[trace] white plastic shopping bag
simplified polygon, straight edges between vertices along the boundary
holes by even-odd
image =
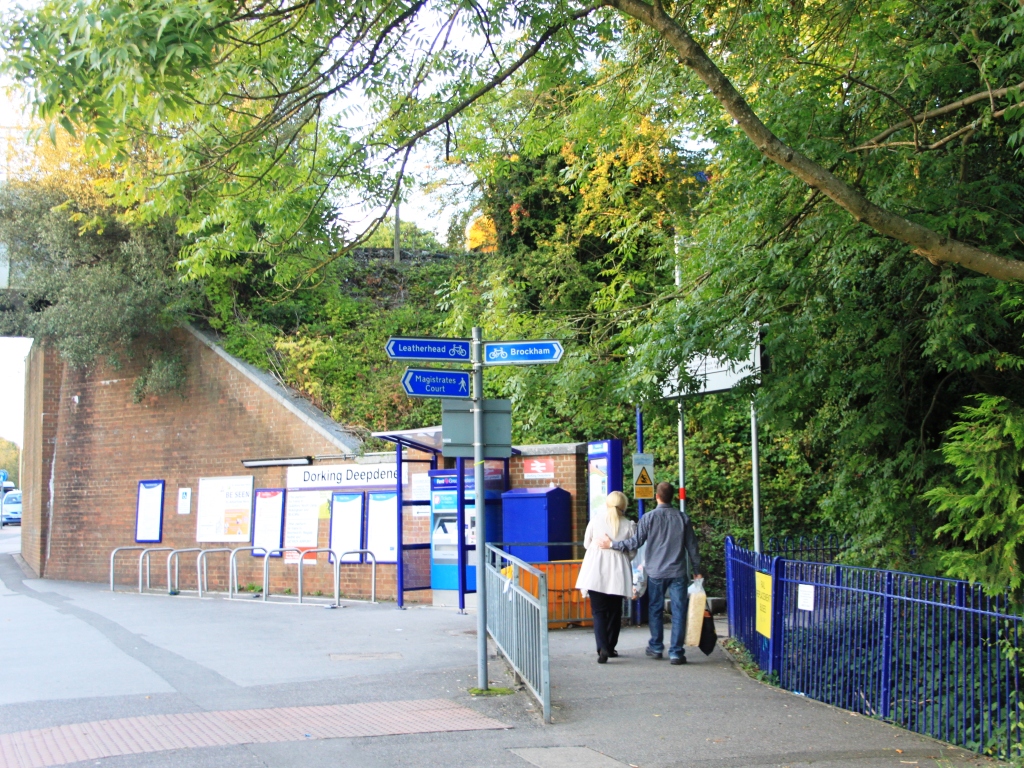
[[[645,594],[647,586],[647,575],[645,565],[645,545],[640,547],[632,561],[632,569],[633,599],[638,599]]]
[[[706,595],[703,585],[703,578],[696,578],[688,588],[689,603],[687,615],[686,634],[684,645],[694,647],[699,646],[700,642],[706,603]]]

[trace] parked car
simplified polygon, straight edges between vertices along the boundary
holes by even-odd
[[[0,502],[0,524],[6,525],[11,524],[20,525],[22,516],[22,494],[20,490],[15,490],[5,494]]]

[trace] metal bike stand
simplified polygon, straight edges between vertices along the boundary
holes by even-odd
[[[302,554],[306,549],[290,548],[278,548],[269,550],[265,556],[263,578],[263,590],[262,601],[267,602],[269,591],[269,572],[270,558],[277,553],[283,554],[287,552],[294,552],[299,554],[300,558],[298,564],[298,580],[299,598],[301,603],[302,573]]]
[[[139,565],[138,590],[141,595],[143,592],[143,587],[142,572],[143,562],[145,559],[146,571],[146,591],[151,588],[150,572],[151,558],[151,554],[155,552],[168,552],[173,551],[173,547],[154,547],[143,549],[139,557]]]
[[[179,574],[180,554],[190,552],[202,552],[202,548],[197,547],[189,548],[174,549],[168,554],[167,561],[167,580],[168,594],[172,595],[179,592]],[[174,585],[172,591],[171,582],[171,565],[172,559],[174,562]]]
[[[109,575],[110,587],[110,591],[115,591],[115,573],[114,569],[115,565],[115,557],[119,551],[137,551],[147,549],[143,546],[121,546],[112,550],[110,557],[110,571]]]
[[[203,594],[203,587],[204,581],[208,585],[208,576],[206,555],[213,553],[233,552],[232,548],[213,548],[202,550],[197,557],[197,582],[198,598],[202,600]]]
[[[350,554],[367,554],[371,559],[372,570],[371,573],[371,598],[369,602],[376,605],[376,577],[377,563],[375,555],[371,550],[365,549],[360,549],[343,552],[336,559],[340,573],[340,558]],[[367,602],[360,600],[348,600],[351,602]]]
[[[264,558],[269,556],[266,549],[262,547],[250,547],[233,548],[230,558],[229,569],[229,584],[228,599],[233,599],[234,594],[238,589],[237,564],[237,554],[240,552],[253,552],[260,551],[264,553]]]

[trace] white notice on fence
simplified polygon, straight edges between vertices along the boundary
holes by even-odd
[[[393,493],[370,493],[367,514],[367,544],[366,548],[372,551],[378,563],[387,562],[393,563],[397,562],[397,495]]]
[[[255,501],[253,546],[262,548],[264,552],[254,551],[254,555],[260,556],[271,550],[282,546],[282,538],[285,492],[281,489],[261,489],[255,491]]]
[[[251,531],[253,500],[253,475],[220,477],[200,478],[197,508],[197,542],[224,543],[248,543],[251,538]]]
[[[797,607],[799,610],[810,611],[814,611],[814,597],[815,589],[813,585],[807,584],[798,584]]]
[[[330,517],[331,491],[288,491],[286,499],[284,546],[290,548],[310,549],[318,547],[319,521],[323,510],[325,517]],[[285,553],[285,562],[297,563],[300,557],[295,553]],[[316,561],[316,555],[303,558],[304,565],[313,565]]]

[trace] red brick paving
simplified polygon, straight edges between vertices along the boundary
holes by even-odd
[[[448,700],[433,699],[337,705],[203,712],[135,717],[67,725],[0,735],[0,768],[42,768],[101,758],[168,750],[314,739],[379,736],[435,732],[501,729],[509,726]]]

